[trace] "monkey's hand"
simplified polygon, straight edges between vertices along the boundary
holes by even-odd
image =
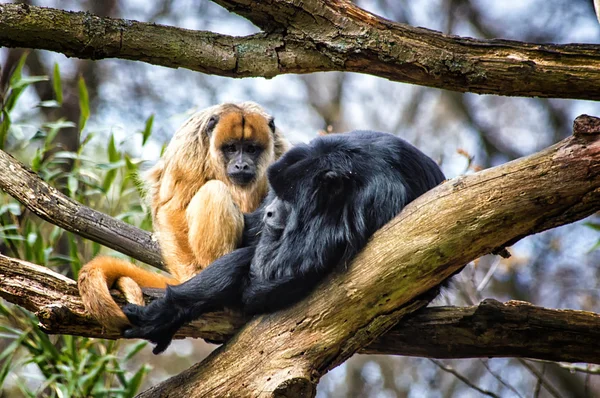
[[[127,338],[142,338],[148,340],[156,345],[153,350],[154,355],[162,353],[170,344],[174,335],[181,326],[186,323],[186,315],[180,311],[181,307],[172,306],[167,298],[162,298],[155,300],[147,306],[140,306],[133,304],[128,304],[122,309],[132,326],[123,331],[123,336]]]

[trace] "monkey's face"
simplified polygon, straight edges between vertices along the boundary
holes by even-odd
[[[271,162],[274,155],[274,138],[275,127],[272,118],[266,117],[262,114],[242,111],[238,108],[232,108],[223,113],[211,116],[206,126],[206,130],[211,139],[211,152],[231,183],[244,187],[249,185],[264,177],[266,166]]]
[[[275,197],[272,201],[265,206],[263,221],[266,227],[276,231],[285,229],[286,225],[288,225],[288,219],[291,212],[292,211],[291,204],[277,197]]]
[[[257,173],[257,167],[264,149],[260,144],[254,141],[239,140],[235,140],[224,143],[221,148],[223,158],[226,165],[227,175],[232,182],[237,185],[244,186],[249,184],[255,181]]]

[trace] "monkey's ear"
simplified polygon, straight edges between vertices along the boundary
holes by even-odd
[[[205,132],[210,136],[215,127],[219,120],[219,116],[217,115],[212,115],[209,119],[207,123],[205,128]]]
[[[273,117],[271,117],[268,123],[269,128],[271,129],[272,133],[275,133],[275,122]]]

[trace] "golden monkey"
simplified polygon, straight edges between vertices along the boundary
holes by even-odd
[[[122,291],[128,301],[143,305],[141,287],[165,288],[167,284],[178,284],[192,277],[216,259],[234,250],[240,242],[244,226],[243,214],[254,211],[266,195],[268,186],[266,173],[267,167],[281,156],[288,148],[287,142],[275,127],[274,120],[263,108],[251,101],[238,104],[226,103],[208,108],[197,113],[184,123],[173,137],[161,159],[146,175],[154,228],[164,260],[171,277],[147,271],[121,259],[101,256],[94,259],[83,267],[79,273],[78,286],[86,310],[106,327],[120,329],[128,325],[127,319],[110,295],[109,289],[115,287]]]

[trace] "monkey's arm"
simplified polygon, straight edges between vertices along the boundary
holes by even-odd
[[[263,225],[263,221],[264,203],[268,200],[265,200],[257,210],[252,213],[248,213],[244,214],[244,228],[242,236],[242,241],[240,247],[257,246],[259,240],[262,232]]]
[[[154,301],[145,307],[129,304],[122,308],[132,326],[123,332],[126,338],[143,338],[157,344],[152,353],[159,354],[167,348],[176,332],[182,325],[195,319],[206,312],[228,308],[240,308],[241,300],[241,292],[246,283],[250,265],[254,255],[255,247],[245,247],[237,250],[216,260],[202,272],[186,282],[176,286],[169,286],[164,297]]]
[[[212,180],[205,183],[193,197],[186,209],[186,217],[188,232],[188,240],[189,246],[195,257],[194,264],[182,264],[186,269],[180,270],[180,280],[188,280],[217,259],[224,255],[233,251],[240,246],[244,227],[244,219],[243,214],[235,203],[229,189],[222,181]]]
[[[324,275],[315,273],[309,274],[288,276],[270,280],[250,279],[245,290],[244,288],[242,299],[243,309],[245,313],[250,314],[268,313],[283,309],[297,302],[308,295],[317,285]]]

